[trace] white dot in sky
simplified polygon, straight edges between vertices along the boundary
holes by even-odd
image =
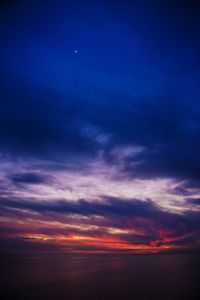
[[[74,50],[74,53],[78,53],[78,50]]]

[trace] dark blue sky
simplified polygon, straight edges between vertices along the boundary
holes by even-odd
[[[118,234],[119,239],[127,242],[131,250],[137,249],[138,237],[142,237],[142,247],[154,248],[173,243],[174,248],[184,248],[198,249],[200,240],[199,212],[200,186],[200,106],[199,102],[200,90],[200,9],[194,2],[168,1],[124,1],[38,1],[2,1],[0,16],[1,33],[0,78],[0,157],[2,168],[0,176],[2,221],[2,239],[33,239],[33,233],[40,242],[38,230],[21,228],[14,230],[11,219],[22,218],[27,226],[27,217],[34,219],[41,225],[41,219],[45,217],[49,233],[55,221],[61,222],[62,226],[81,227],[76,235],[82,236],[85,224],[84,217],[93,216],[86,222],[90,228],[86,234],[90,237],[99,236],[104,240],[106,236]],[[124,217],[124,223],[116,222],[116,211]],[[127,237],[122,238],[120,230],[126,230]],[[86,247],[96,247],[88,239]],[[123,209],[124,204],[130,211],[131,215]],[[99,214],[105,221],[98,222]],[[80,217],[76,220],[72,219],[74,214]],[[11,222],[8,231],[5,224]],[[137,239],[133,233],[135,229],[138,234]],[[119,249],[123,249],[122,244],[117,244]],[[144,226],[144,220],[150,225]],[[110,227],[119,229],[112,231]],[[66,236],[70,234],[66,228]],[[60,240],[56,234],[55,240]],[[73,245],[79,249],[80,245]]]

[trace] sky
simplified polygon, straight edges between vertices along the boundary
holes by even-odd
[[[0,243],[2,251],[60,251],[68,253],[128,253],[199,252],[200,248],[200,91],[200,27],[199,8],[194,1],[127,1],[31,1],[3,1],[0,8],[0,165]]]

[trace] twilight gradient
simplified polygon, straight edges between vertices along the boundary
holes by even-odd
[[[100,253],[116,253],[200,252],[200,104],[200,20],[195,3],[184,4],[180,1],[131,1],[118,2],[114,1],[25,1],[14,2],[3,1],[1,5],[0,22],[1,28],[0,83],[0,220],[1,224],[0,239],[2,251],[25,250]]]

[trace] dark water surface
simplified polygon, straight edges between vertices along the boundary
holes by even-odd
[[[68,300],[75,299],[100,299],[104,300],[108,299],[137,300],[185,300],[200,299],[200,255],[129,255],[81,255],[77,254],[71,255],[39,254],[7,255],[1,256],[1,292],[0,299],[24,299],[28,300],[37,299],[64,299]]]

